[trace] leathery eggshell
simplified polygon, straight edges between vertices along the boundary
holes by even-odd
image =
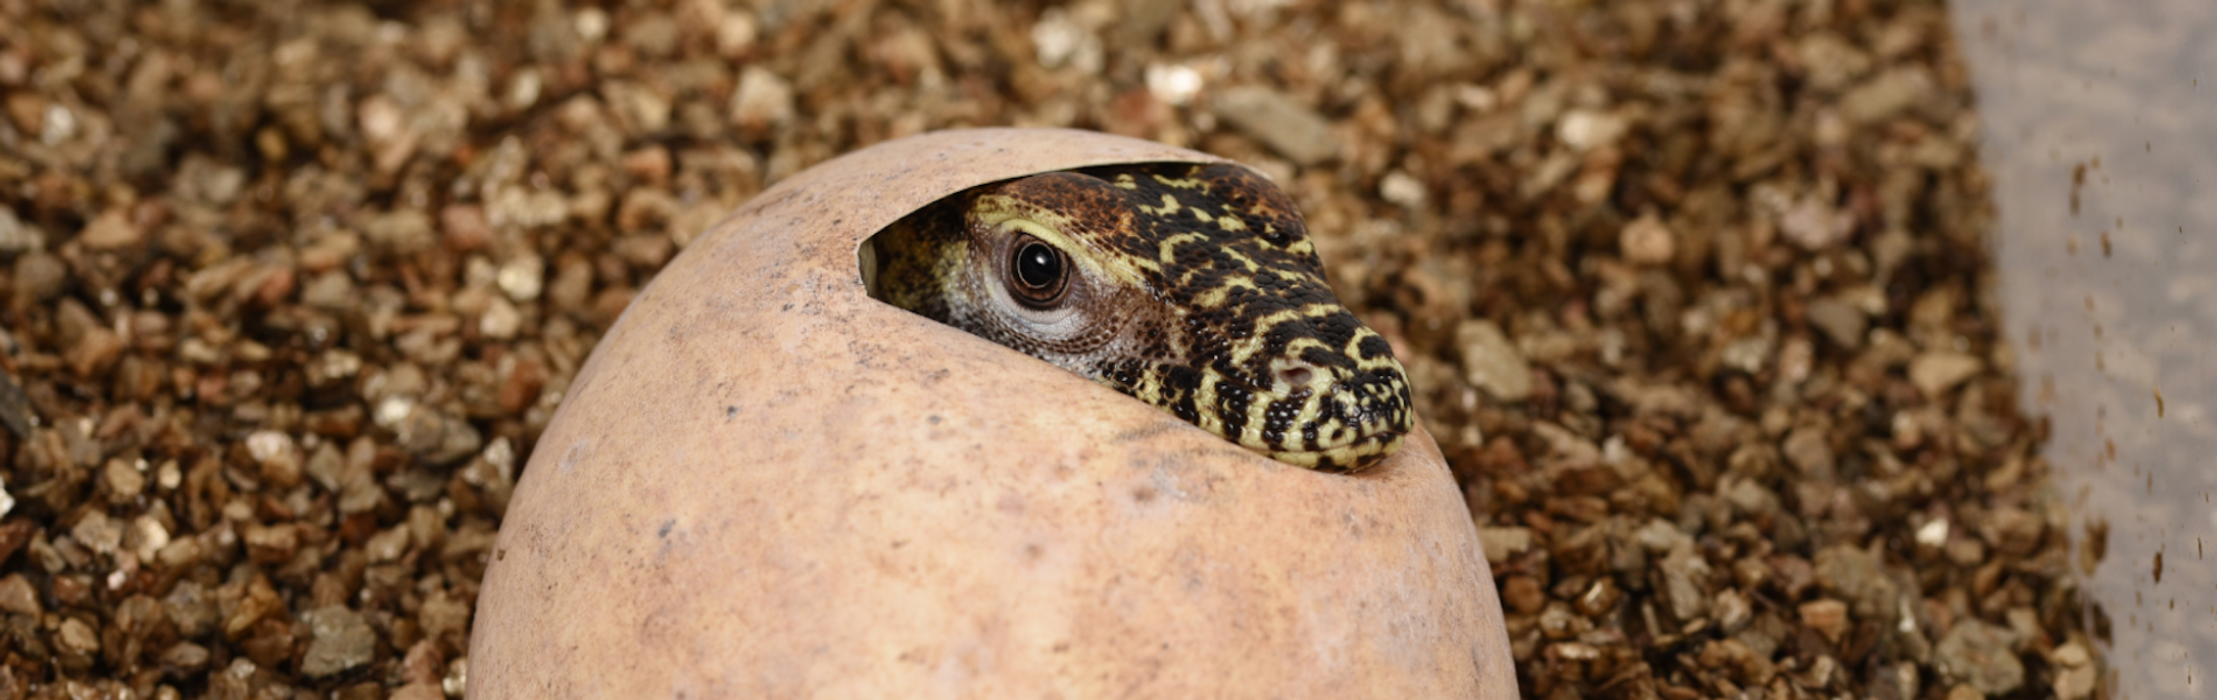
[[[877,145],[813,167],[770,188],[690,244],[633,302],[593,352],[539,443],[513,496],[479,600],[470,652],[470,698],[961,697],[1058,698],[1513,698],[1517,689],[1498,599],[1467,508],[1432,438],[1420,429],[1394,457],[1356,477],[1313,472],[1257,456],[1157,409],[1043,362],[868,298],[857,269],[858,243],[923,204],[980,184],[1047,171],[1128,162],[1213,162],[1214,156],[1114,136],[1065,130],[994,129],[932,133]]]

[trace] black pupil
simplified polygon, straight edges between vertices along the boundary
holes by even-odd
[[[1060,259],[1048,245],[1037,243],[1031,243],[1020,249],[1017,256],[1017,278],[1026,288],[1041,289],[1052,286],[1062,275],[1062,264]]]

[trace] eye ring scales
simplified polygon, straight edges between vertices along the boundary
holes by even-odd
[[[1051,306],[1060,301],[1067,291],[1069,282],[1069,261],[1061,250],[1029,236],[1025,236],[1014,244],[1007,275],[1008,287],[1015,298],[1029,306],[1040,308]]]

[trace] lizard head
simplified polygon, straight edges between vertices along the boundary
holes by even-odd
[[[1329,287],[1306,229],[1290,200],[1275,186],[1241,166],[1126,166],[1044,174],[977,188],[920,211],[865,247],[866,275],[877,298],[1029,354],[1141,399],[1233,442],[1297,466],[1351,472],[1371,465],[1399,447],[1413,422],[1408,382],[1387,341],[1353,317]]]

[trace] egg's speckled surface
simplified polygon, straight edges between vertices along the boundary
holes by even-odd
[[[1049,129],[940,132],[882,145],[820,165],[772,188],[696,240],[642,293],[598,347],[542,439],[515,494],[481,595],[471,649],[470,697],[1513,697],[1516,688],[1496,593],[1463,499],[1431,438],[1419,429],[1401,452],[1359,478],[1317,473],[1268,460],[1064,370],[866,298],[854,255],[860,240],[926,202],[973,185],[1037,172],[1121,162],[1214,160],[1202,154],[1111,136]]]

